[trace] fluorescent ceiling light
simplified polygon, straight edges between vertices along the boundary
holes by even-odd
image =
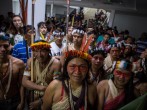
[[[76,1],[82,1],[80,0],[73,0]]]

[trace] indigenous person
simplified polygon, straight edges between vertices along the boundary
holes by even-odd
[[[89,47],[89,50],[94,49],[96,46],[96,31],[92,28],[88,28],[87,33],[87,42],[91,37],[92,35],[92,39],[90,40],[92,40]]]
[[[74,28],[71,26],[68,28],[67,41],[68,44],[72,44],[73,43],[73,39],[72,32]]]
[[[31,41],[31,35],[33,34],[34,37],[35,35],[35,28],[33,32],[32,30],[32,26],[31,25],[27,25],[26,28],[26,34],[23,39],[23,40],[19,42],[15,45],[14,44],[12,55],[17,58],[23,60],[23,61],[26,65],[27,61],[27,58],[28,60],[31,56],[31,47],[30,49]]]
[[[91,65],[89,65],[91,58],[91,56],[84,52],[75,50],[72,50],[65,53],[66,55],[66,59],[65,64],[63,68],[63,75],[59,80],[55,80],[50,83],[46,90],[43,100],[43,110],[96,110],[96,105],[95,105],[97,98],[96,90],[95,86],[90,84],[87,82],[89,66]]]
[[[104,80],[99,83],[97,87],[98,99],[98,110],[116,110],[125,104],[126,104],[133,100],[134,96],[133,85],[131,85],[133,82],[133,73],[131,72],[132,66],[129,61],[125,60],[121,60],[121,61],[114,62],[114,68],[115,68],[113,73],[114,77],[113,78],[108,80]]]
[[[138,91],[138,94],[136,94],[137,96],[144,95],[146,92],[147,94],[147,48],[143,53],[142,51],[141,57],[143,58],[139,59],[136,63],[135,61],[136,67],[136,71],[134,71],[135,75],[134,81],[135,87]]]
[[[78,28],[76,29],[74,29],[71,34],[72,34],[73,38],[73,43],[69,45],[68,45],[64,48],[63,49],[61,59],[62,66],[64,65],[64,61],[65,57],[64,59],[64,53],[71,50],[80,50],[80,49],[82,45],[82,41],[84,37],[84,33],[86,33],[84,31]],[[86,37],[85,40],[86,42]],[[84,43],[85,43],[85,42],[84,41]]]
[[[46,90],[48,84],[53,80],[54,76],[58,76],[56,75],[59,74],[60,70],[60,64],[59,60],[55,59],[56,58],[51,57],[50,49],[51,47],[48,42],[40,40],[41,41],[36,41],[35,43],[31,45],[31,48],[34,53],[35,59],[34,57],[33,74],[33,81],[30,80],[31,76],[30,74],[31,66],[31,58],[29,59],[27,63],[27,67],[24,73],[23,80],[22,82],[24,87],[28,88],[29,89],[34,90],[34,102],[31,102],[29,107],[31,108],[29,109],[41,109],[42,96],[44,95],[44,91]]]
[[[130,62],[134,62],[133,54],[132,45],[128,44],[125,44],[125,48],[123,53],[121,54],[123,54],[123,58],[129,60]]]
[[[54,38],[55,40],[56,38],[55,42],[53,42],[49,45],[51,45],[51,50],[52,56],[61,56],[62,52],[62,50],[65,46],[65,44],[63,44],[64,32],[60,29],[58,29],[54,31],[52,35]]]
[[[23,61],[20,60],[16,58],[9,55],[10,44],[9,37],[4,35],[0,35],[0,110],[22,110],[23,108],[24,102],[23,87],[21,83],[22,82],[22,78],[24,70],[24,66],[25,68]]]
[[[104,69],[107,73],[108,78],[111,77],[112,69],[113,71],[112,66],[113,62],[119,60],[120,50],[120,46],[116,44],[112,44],[114,45],[111,45],[110,51],[106,58],[105,57],[104,64]]]
[[[98,48],[94,48],[96,49],[91,50],[90,54],[92,57],[91,63],[91,67],[89,71],[89,80],[90,82],[95,84],[96,85],[102,80],[106,79],[105,78],[106,73],[104,69],[103,70],[103,66],[104,60],[106,55],[103,50],[98,50]]]

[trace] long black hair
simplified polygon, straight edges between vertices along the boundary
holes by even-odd
[[[135,97],[134,92],[134,85],[133,84],[134,74],[135,73],[131,72],[131,77],[127,84],[126,84],[124,88],[126,89],[124,89],[125,95],[124,104],[127,104],[133,100],[134,100]],[[132,70],[130,70],[132,67],[132,65],[130,61],[125,59],[120,60],[122,61],[126,61],[127,63],[126,69],[130,71]],[[117,65],[113,66],[113,71],[112,71],[113,73],[116,68],[116,66]],[[114,80],[114,74],[113,77],[110,79]]]
[[[70,56],[66,58],[63,68],[63,72],[59,78],[59,80],[64,80],[69,79],[69,78],[67,70],[67,66],[70,61],[75,58],[81,58],[79,57],[74,56]],[[91,65],[89,61],[85,59],[82,59],[87,63],[88,67],[88,71],[87,72],[89,71]],[[88,72],[87,74],[85,79],[89,78],[88,77]]]

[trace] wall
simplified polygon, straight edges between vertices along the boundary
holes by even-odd
[[[63,6],[54,5],[53,8],[53,16],[57,15],[55,14],[62,15],[66,15],[66,12],[67,8]],[[50,17],[51,13],[50,15],[51,5],[47,5],[46,8],[46,12],[49,17]],[[70,12],[74,9],[70,8]]]
[[[19,15],[20,13],[20,7],[19,0],[11,0],[13,1],[12,4],[13,8],[13,12],[15,15]]]
[[[147,15],[146,17],[134,15],[123,14],[121,13],[122,14],[117,14],[115,13],[114,21],[113,22],[113,26],[117,26],[117,27],[119,31],[124,31],[122,30],[128,29],[130,31],[130,35],[136,38],[138,38],[141,34],[143,32],[147,32]]]
[[[3,14],[5,16],[7,16],[7,12],[12,12],[12,0],[0,0],[0,15]]]

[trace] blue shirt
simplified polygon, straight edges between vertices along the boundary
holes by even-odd
[[[104,37],[103,39],[103,35],[102,35],[98,36],[98,37],[96,41],[97,43],[103,41]],[[115,42],[113,38],[111,37],[108,42],[110,43],[108,44],[114,44]]]
[[[13,53],[12,51],[12,56],[13,56],[19,59],[23,60],[24,63],[27,63],[27,58],[26,45],[27,45],[25,40],[18,42],[15,46],[14,44]],[[28,47],[28,57],[31,57],[31,49],[32,48]]]

